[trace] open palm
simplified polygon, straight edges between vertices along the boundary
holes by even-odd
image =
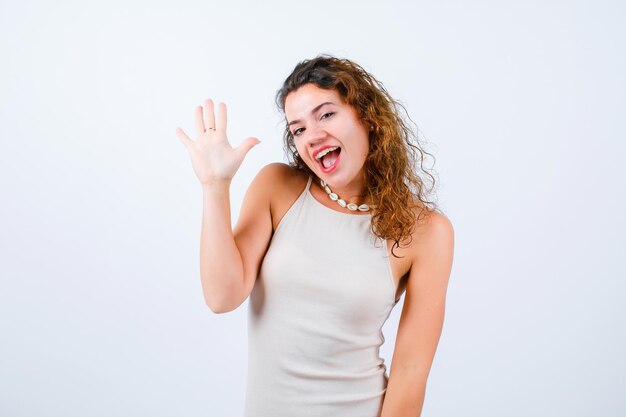
[[[231,180],[241,165],[245,156],[251,148],[261,142],[257,138],[249,137],[234,149],[228,141],[226,133],[227,119],[227,109],[224,103],[218,103],[217,116],[216,120],[214,109],[214,102],[210,99],[206,99],[204,108],[198,105],[195,113],[196,119],[197,141],[191,140],[179,126],[176,130],[177,135],[189,152],[194,170],[201,183],[205,184],[215,181]]]

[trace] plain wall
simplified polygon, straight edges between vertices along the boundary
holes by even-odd
[[[297,62],[324,52],[351,58],[373,73],[408,110],[435,157],[439,202],[456,229],[456,246],[443,332],[429,379],[422,416],[526,417],[626,416],[625,250],[626,128],[624,3],[610,1],[342,2],[238,1],[156,2],[2,1],[0,5],[0,415],[5,416],[242,416],[247,358],[246,320],[247,302],[234,312],[215,316],[203,302],[198,261],[202,198],[187,152],[174,133],[178,125],[194,136],[194,107],[210,96],[229,105],[229,138],[235,146],[248,135],[261,138],[232,182],[232,209],[235,222],[246,187],[262,165],[282,160],[282,117],[274,105],[274,94]],[[384,327],[386,343],[381,351],[389,369],[402,300]]]

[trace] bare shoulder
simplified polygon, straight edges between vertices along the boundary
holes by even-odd
[[[274,231],[285,213],[302,192],[306,185],[308,178],[308,174],[283,163],[276,162],[266,165],[260,170],[255,179],[257,187],[268,195],[273,227]]]
[[[303,172],[296,169],[291,166],[281,162],[273,162],[266,165],[258,172],[257,176],[262,183],[271,187],[270,189],[275,190],[280,187],[281,188],[287,186],[293,186],[292,182],[304,179]]]
[[[290,166],[284,163],[278,162],[273,162],[266,165],[261,169],[259,173],[262,173],[267,176],[283,176],[295,169]]]
[[[426,258],[432,257],[435,253],[450,252],[453,250],[454,242],[454,228],[449,218],[440,212],[431,210],[424,210],[413,231],[412,251],[415,259]]]
[[[414,232],[419,236],[437,237],[442,238],[454,236],[454,229],[452,223],[448,217],[437,211],[425,210],[422,216],[423,216],[417,223]]]
[[[272,163],[261,168],[252,181],[249,186],[244,201],[244,208],[250,207],[251,210],[270,209],[275,205],[276,196],[284,196],[285,192],[289,189],[289,185],[293,180],[296,170],[288,165],[281,163]]]

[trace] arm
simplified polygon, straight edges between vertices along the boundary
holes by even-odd
[[[271,224],[268,199],[257,191],[264,181],[255,179],[249,190],[242,209],[244,229],[241,240],[233,233],[231,226],[229,189],[231,181],[248,151],[259,142],[257,138],[249,138],[235,149],[230,145],[226,135],[227,113],[225,104],[220,103],[216,119],[213,101],[209,99],[205,103],[205,108],[198,106],[196,110],[196,127],[198,138],[194,142],[178,127],[177,134],[189,152],[195,172],[202,185],[203,195],[203,214],[200,249],[200,271],[204,297],[208,306],[217,314],[237,307],[247,296],[246,291],[257,276],[251,272],[260,260],[271,235]]]
[[[270,207],[270,196],[269,192],[279,179],[280,164],[270,164],[262,169],[253,180],[244,197],[237,224],[231,231],[228,187],[209,190],[209,197],[204,200],[209,202],[205,210],[206,230],[203,220],[203,238],[201,246],[201,268],[203,289],[207,303],[214,312],[219,313],[229,312],[237,308],[247,299],[253,288],[264,256],[267,250],[273,231]],[[212,210],[213,204],[220,206],[220,210]]]
[[[445,216],[434,214],[420,232],[414,235],[414,248],[410,251],[413,260],[408,280],[403,308],[399,324],[390,373],[381,416],[386,417],[420,417],[423,405],[427,381],[443,326],[446,294],[453,258],[454,234],[452,225]]]
[[[200,245],[200,275],[204,298],[207,305],[216,313],[221,312],[225,303],[236,294],[241,293],[243,278],[243,264],[241,255],[236,245],[231,226],[230,199],[230,179],[202,184],[203,198],[203,208]]]

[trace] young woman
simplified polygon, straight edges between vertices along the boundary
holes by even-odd
[[[277,94],[277,102],[285,116],[285,145],[290,164],[270,163],[259,172],[247,190],[236,227],[231,229],[229,186],[246,153],[260,141],[249,137],[238,148],[231,148],[226,136],[226,105],[219,104],[216,117],[211,99],[196,109],[197,141],[193,141],[178,127],[177,134],[188,150],[203,190],[203,217],[200,250],[201,279],[206,303],[216,314],[234,310],[250,296],[248,322],[249,354],[245,417],[376,417],[420,416],[427,380],[443,326],[446,294],[453,258],[454,232],[450,221],[426,197],[425,176],[434,177],[422,168],[424,151],[419,147],[415,135],[400,116],[400,106],[374,77],[350,60],[324,55],[298,63]],[[384,339],[381,328],[406,290],[389,377],[379,351]]]

